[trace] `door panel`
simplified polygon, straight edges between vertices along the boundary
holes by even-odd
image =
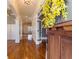
[[[50,36],[48,40],[48,59],[60,59],[60,41],[59,36],[55,35],[54,36]]]
[[[66,38],[68,37],[64,38],[65,37],[61,38],[61,59],[72,59],[72,42],[71,38]]]

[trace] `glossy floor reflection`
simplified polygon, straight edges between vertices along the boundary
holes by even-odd
[[[34,42],[35,41],[29,42],[24,36],[23,39],[19,42],[21,43],[17,44],[13,41],[8,41],[8,45],[7,43],[8,47],[7,51],[8,49],[8,53],[7,56],[8,54],[8,59],[45,59],[45,53],[46,49],[45,42],[42,42],[38,48],[36,48],[36,46]]]

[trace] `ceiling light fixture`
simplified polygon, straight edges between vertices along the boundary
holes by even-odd
[[[31,0],[24,0],[24,3],[28,5],[30,5],[31,4]]]

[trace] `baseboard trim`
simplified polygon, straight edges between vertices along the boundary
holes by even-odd
[[[7,42],[10,41],[8,42],[13,42],[19,44],[20,43],[20,39],[17,43],[15,39],[8,39]]]

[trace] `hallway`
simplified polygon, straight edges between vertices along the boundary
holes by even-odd
[[[71,0],[68,0],[67,2],[63,0],[34,0],[6,0],[8,1],[7,14],[7,43],[8,41],[7,46],[8,53],[7,51],[7,53],[8,59],[72,59],[72,17],[71,13],[72,15],[71,6]]]

